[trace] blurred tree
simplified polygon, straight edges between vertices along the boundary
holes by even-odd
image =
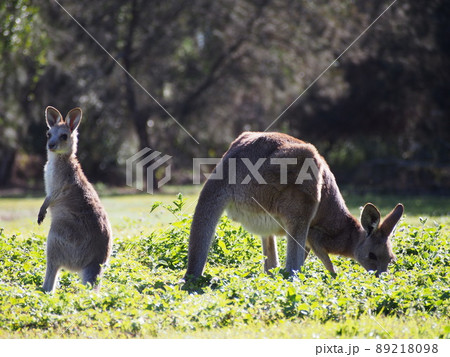
[[[224,0],[219,2],[176,0],[113,0],[106,2],[64,0],[59,2],[38,0],[16,0],[0,4],[0,87],[0,185],[7,184],[17,151],[45,156],[43,109],[52,104],[65,112],[75,106],[83,107],[85,119],[81,127],[79,155],[89,178],[115,184],[124,184],[124,160],[147,146],[172,156],[179,181],[183,182],[183,171],[191,168],[191,157],[220,156],[235,137],[244,130],[264,130],[391,2],[378,2],[283,0]],[[448,165],[449,106],[447,98],[449,90],[449,6],[445,0],[417,1],[408,0],[397,3],[275,123],[271,130],[284,131],[317,144],[343,181],[355,182],[357,177],[347,174],[369,160],[393,158],[414,162],[426,160],[435,166]],[[166,113],[150,96],[154,97],[170,114]]]
[[[13,166],[17,152],[20,146],[29,148],[35,140],[41,141],[33,133],[28,130],[33,120],[34,111],[29,104],[34,98],[37,82],[46,64],[45,49],[48,43],[45,32],[42,31],[42,24],[37,14],[39,9],[26,0],[13,0],[0,3],[0,140],[0,186],[7,184],[10,179]]]
[[[326,154],[337,160],[331,161],[344,181],[355,181],[355,172],[348,169],[365,163],[364,168],[366,174],[362,177],[370,182],[370,175],[376,175],[377,165],[368,170],[367,160],[391,165],[393,171],[405,170],[404,163],[398,166],[399,160],[409,160],[415,163],[415,170],[422,165],[426,170],[430,166],[449,165],[450,128],[448,98],[450,91],[450,62],[449,51],[450,25],[450,3],[440,0],[428,1],[407,1],[397,3],[373,28],[369,33],[342,58],[337,68],[327,75],[330,79],[338,75],[345,84],[345,89],[333,97],[325,87],[331,85],[326,79],[313,88],[305,99],[306,105],[298,103],[288,115],[291,130],[305,134],[311,140],[323,142]],[[371,15],[365,21],[369,22],[385,9],[380,3],[364,3],[360,10]],[[429,181],[420,183],[429,187],[437,182]],[[392,172],[391,176],[398,177],[398,173]],[[332,91],[336,91],[337,86],[333,86]],[[402,180],[400,185],[407,185]]]

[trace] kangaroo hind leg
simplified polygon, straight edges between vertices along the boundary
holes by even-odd
[[[52,259],[47,258],[47,262],[46,273],[44,281],[43,287],[42,287],[45,292],[53,292],[54,289],[56,285],[58,273],[59,273],[59,267],[50,260]]]
[[[277,249],[276,238],[273,234],[269,236],[262,237],[263,256],[264,255],[265,256],[264,261],[264,271],[268,274],[270,270],[279,266],[278,255]]]
[[[102,272],[102,267],[100,263],[96,262],[92,262],[82,270],[82,283],[86,285],[88,283],[90,283],[93,287],[95,291],[99,290],[100,283],[100,279]]]

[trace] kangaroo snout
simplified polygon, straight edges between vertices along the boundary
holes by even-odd
[[[375,275],[378,279],[379,278],[381,274],[387,272],[388,270],[387,266],[386,268],[379,268],[375,270]]]
[[[57,147],[57,143],[55,142],[49,142],[48,145],[49,150],[54,151],[55,151],[55,150]]]

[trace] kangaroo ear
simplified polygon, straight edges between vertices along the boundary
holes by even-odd
[[[402,216],[404,211],[404,207],[403,205],[399,203],[385,218],[383,222],[380,227],[380,231],[382,232],[383,236],[388,237],[391,233],[398,222]]]
[[[70,110],[65,119],[66,124],[68,125],[71,131],[72,132],[77,129],[80,123],[82,116],[82,110],[79,108],[75,108],[71,110]]]
[[[373,204],[369,203],[367,203],[364,207],[362,212],[361,215],[361,223],[363,227],[367,233],[368,237],[376,228],[377,230],[381,217],[380,213],[378,210]]]
[[[59,111],[55,108],[51,106],[47,106],[47,107],[45,111],[45,117],[47,125],[50,129],[52,127],[60,121],[62,120],[62,116]]]

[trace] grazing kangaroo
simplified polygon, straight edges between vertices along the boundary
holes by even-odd
[[[47,240],[47,267],[43,290],[53,292],[59,270],[64,268],[82,273],[82,284],[90,283],[97,291],[99,287],[98,280],[102,273],[102,267],[107,261],[111,253],[112,235],[109,220],[96,192],[85,176],[76,157],[77,143],[77,129],[83,116],[80,108],[71,109],[64,120],[58,110],[50,106],[45,111],[47,125],[49,129],[47,135],[48,139],[47,146],[48,159],[44,170],[46,197],[40,209],[37,224],[41,224],[45,217],[47,208],[50,207],[52,218],[51,226]]]
[[[392,251],[389,237],[403,213],[403,205],[398,204],[380,225],[380,212],[372,203],[366,203],[361,215],[361,223],[350,214],[337,185],[335,179],[326,162],[313,145],[284,134],[278,133],[244,132],[231,145],[202,189],[195,211],[190,233],[186,279],[197,278],[202,274],[215,228],[222,213],[226,209],[230,218],[239,222],[249,231],[262,236],[263,253],[266,257],[264,267],[266,272],[278,266],[278,258],[275,235],[287,235],[286,271],[291,275],[300,269],[311,249],[331,273],[335,273],[333,266],[328,254],[336,254],[354,258],[367,270],[373,270],[378,275],[387,270],[388,265],[395,257]],[[217,178],[220,172],[224,177]]]

